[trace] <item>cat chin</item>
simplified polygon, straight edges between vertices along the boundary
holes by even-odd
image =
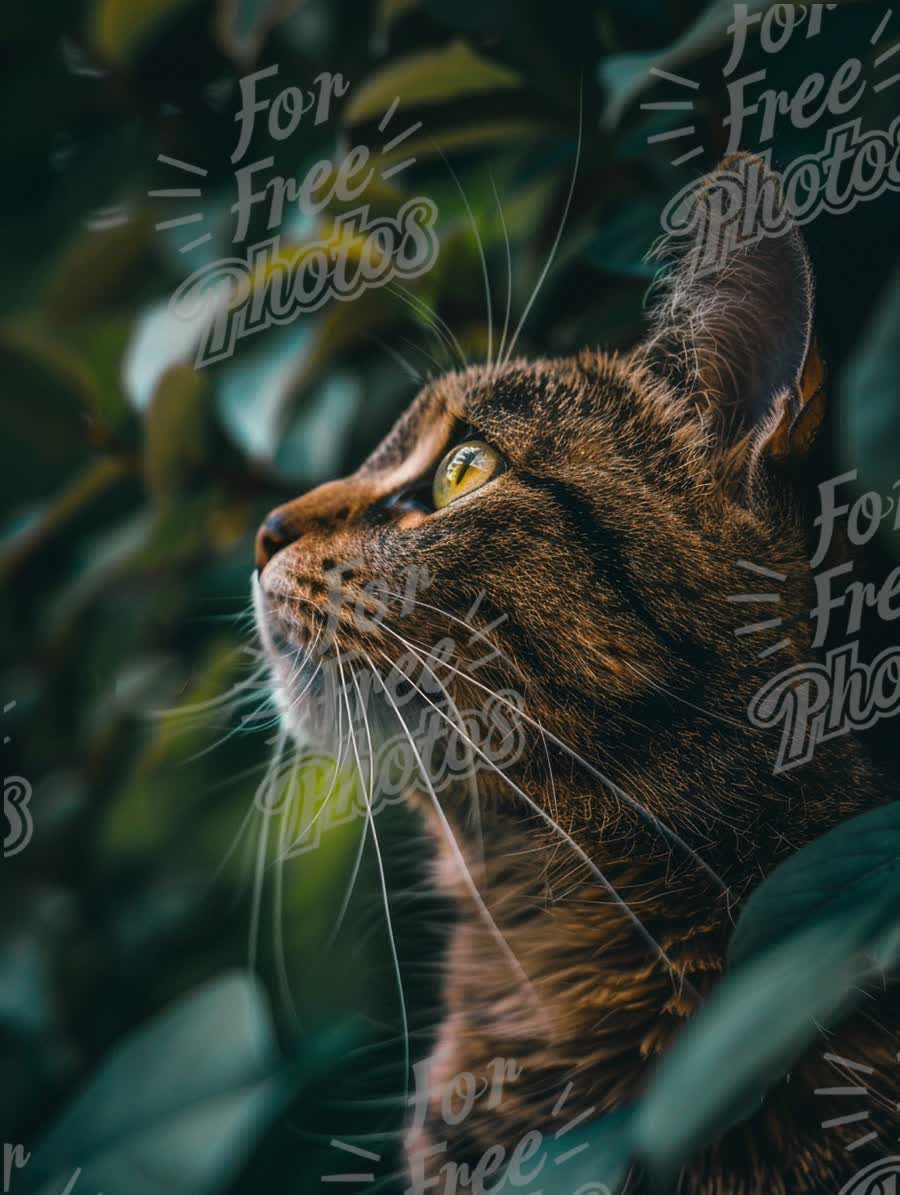
[[[304,752],[344,760],[365,774],[372,786],[391,800],[424,788],[434,793],[460,791],[470,800],[477,773],[494,769],[503,771],[518,764],[527,750],[521,696],[506,689],[468,709],[446,704],[451,700],[441,680],[426,666],[416,680],[403,667],[390,663],[377,674],[365,649],[348,647],[334,654],[328,645],[309,660],[303,646],[289,639],[270,609],[257,573],[251,584],[258,631],[268,665],[273,703],[284,731]]]
[[[290,737],[300,744],[306,745],[310,736],[302,700],[298,700],[309,680],[312,669],[308,666],[298,670],[294,665],[296,653],[300,649],[278,635],[272,627],[264,592],[260,583],[258,571],[251,573],[251,591],[257,632],[268,664],[272,696],[281,724]]]
[[[274,651],[274,647],[268,623],[268,619],[265,604],[265,598],[260,581],[258,569],[251,572],[251,592],[256,626],[266,654],[271,657]]]

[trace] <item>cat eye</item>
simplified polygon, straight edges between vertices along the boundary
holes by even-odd
[[[506,466],[500,454],[484,441],[468,440],[452,448],[445,456],[438,467],[433,482],[433,501],[435,509],[442,509],[461,497],[482,487],[505,470]]]

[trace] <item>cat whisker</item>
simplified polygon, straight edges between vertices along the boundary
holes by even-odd
[[[725,724],[738,727],[744,727],[746,723],[695,704],[680,696],[654,680],[630,660],[626,660],[625,664],[655,690],[662,693],[687,707]]]
[[[326,951],[332,950],[343,926],[357,881],[366,842],[369,822],[365,817],[359,839],[350,878],[343,897],[334,926],[330,934],[325,947]]]
[[[339,721],[339,754],[336,764],[335,771],[332,775],[327,792],[321,801],[315,814],[309,822],[301,827],[300,833],[294,840],[283,847],[279,847],[281,853],[276,859],[277,864],[293,857],[298,843],[305,837],[309,837],[316,823],[325,811],[336,790],[335,786],[342,762],[345,749],[345,740],[343,736],[342,727]]]
[[[493,698],[514,709],[516,713],[537,730],[543,730],[553,743],[609,788],[611,792],[636,812],[640,817],[681,850],[696,863],[707,876],[728,898],[732,893],[725,882],[676,831],[667,826],[655,815],[556,735],[505,698],[477,680],[469,674],[456,668],[446,660],[440,659],[440,663],[458,675],[466,682],[476,686]],[[395,636],[412,651],[412,646],[402,636]],[[439,658],[426,651],[434,660]]]
[[[295,663],[288,681],[288,687],[293,683],[294,679],[306,664],[310,662],[321,635],[321,627],[318,627],[312,642],[307,649],[303,663],[299,665]],[[289,709],[295,708],[300,702],[314,682],[321,669],[321,659],[317,663],[300,692],[292,701]]]
[[[633,911],[627,901],[621,896],[596,863],[569,833],[565,831],[549,814],[494,763],[469,737],[468,742],[477,755],[481,757],[490,769],[500,776],[519,797],[557,834],[563,838],[601,884],[616,905],[620,908],[654,956],[666,965],[673,980],[677,979],[682,990],[687,990],[699,1004],[700,998],[685,974],[676,967],[663,948]],[[426,702],[443,718],[449,722],[447,717],[422,691],[408,675],[407,680]],[[429,668],[412,646],[407,645],[425,667]]]
[[[353,726],[353,720],[344,673],[340,646],[335,642],[336,658],[342,681],[341,687],[348,717],[349,734],[356,762],[359,781],[363,788],[367,819],[370,825],[380,881],[389,942],[398,989],[402,1028],[404,1039],[404,1095],[408,1095],[408,1085],[410,1065],[409,1035],[406,1004],[398,953],[392,922],[388,892],[383,859],[377,835],[371,801],[371,793],[366,789]]]
[[[386,285],[385,289],[392,293],[415,312],[433,332],[439,341],[443,343],[452,359],[455,352],[462,367],[468,367],[468,360],[464,351],[455,335],[440,315],[419,297],[397,282]]]
[[[349,881],[332,931],[326,945],[326,950],[332,949],[344,922],[358,877],[365,846],[369,825],[368,817],[364,820]],[[369,748],[370,768],[369,793],[371,797],[374,788],[374,757],[369,724],[362,695],[355,677],[351,672],[352,677],[361,705]]]
[[[260,821],[252,895],[248,947],[248,970],[252,973],[257,971],[260,919],[264,886],[268,848],[269,822],[268,812],[273,806],[273,799],[278,781],[278,774],[287,737],[287,731],[283,728],[279,732],[274,752],[268,768],[254,796],[254,806],[260,808],[259,798],[265,791],[264,806],[267,812]]]
[[[292,700],[289,709],[290,710],[299,705],[303,698],[315,681],[322,668],[322,662],[318,662],[308,678],[305,684],[298,694]]]
[[[235,837],[223,856],[214,873],[214,880],[218,880],[222,874],[241,843],[252,821],[255,809],[252,802],[243,817]],[[248,771],[257,771],[256,767]]]
[[[442,373],[442,368],[438,360],[421,345],[409,337],[404,336],[400,336],[399,339],[424,356],[430,361],[438,373]]]
[[[204,701],[147,711],[146,716],[156,721],[165,721],[174,733],[186,733],[199,726],[228,726],[233,730],[245,728],[267,703],[265,698],[252,714],[242,716],[242,727],[234,728],[233,719],[240,707],[252,702],[261,694],[265,695],[271,692],[268,681],[263,679],[267,666],[262,660],[249,676],[231,686],[224,692]],[[218,714],[222,715],[223,721],[215,721]]]
[[[182,762],[185,765],[192,763],[214,752],[237,735],[249,729],[262,710],[271,705],[271,694],[267,693],[264,699],[251,714],[245,715],[222,736],[214,742],[186,757]],[[277,725],[278,719],[276,714],[272,719],[271,725]]]
[[[409,744],[450,848],[460,869],[460,873],[471,894],[480,915],[514,971],[532,995],[540,1015],[543,1016],[543,1010],[532,983],[493,918],[476,884],[450,824],[441,806],[430,777],[417,748],[414,739],[393,698],[387,685],[367,653],[363,652],[374,676],[378,681],[396,717]],[[411,683],[411,679],[406,675],[406,680]]]
[[[464,189],[457,175],[446,156],[437,144],[431,141],[443,161],[455,184],[463,201],[471,228],[475,237],[481,264],[485,293],[487,326],[488,330],[488,344],[487,367],[490,372],[493,366],[493,319],[489,277],[485,252],[477,224]]]
[[[390,345],[382,338],[375,335],[371,335],[365,338],[378,345],[403,371],[413,381],[420,385],[423,381],[423,377],[420,371],[408,361],[399,350]]]
[[[561,240],[571,205],[579,168],[583,138],[583,110],[584,100],[582,87],[579,94],[579,113],[578,134],[574,166],[568,193],[557,232],[546,262],[538,278],[529,300],[522,314],[511,339],[503,364],[507,364],[513,354],[517,340],[552,264]]]
[[[511,668],[518,679],[520,676],[519,670],[514,661],[509,659],[489,636],[486,631],[494,630],[496,625],[500,624],[500,620],[496,620],[488,625],[485,630],[480,630],[475,626],[464,619],[461,619],[438,606],[434,606],[427,602],[417,601],[411,597],[396,593],[389,589],[380,589],[379,593],[408,601],[415,606],[420,606],[425,609],[430,609],[436,613],[445,615],[445,617],[472,632],[472,637],[470,640],[470,644],[478,639],[489,645],[494,655],[488,658],[499,658]],[[547,770],[549,770],[550,775],[552,795],[555,802],[555,808],[558,808],[555,782],[553,782],[553,773],[549,750],[547,750],[546,743],[546,738],[543,728],[539,727],[540,734],[544,744],[544,751],[547,761]],[[472,663],[472,673],[486,662],[486,656],[484,660],[476,661]],[[472,609],[477,608],[484,593],[482,589],[482,594],[479,594],[477,601],[473,604]],[[502,618],[506,619],[507,615],[503,613]],[[558,851],[558,846],[552,849]],[[433,658],[439,658],[434,655]],[[636,725],[642,725],[637,722]],[[446,691],[446,687],[442,686]]]
[[[541,728],[540,732],[543,749],[547,765],[550,784],[550,795],[554,818],[558,823],[559,815],[559,808],[552,765],[545,732]],[[547,876],[563,843],[558,840],[545,865],[541,875]]]
[[[350,673],[360,706],[367,742],[369,759],[369,770],[367,803],[370,807],[375,784],[374,753],[371,730],[365,701],[355,674],[351,669]]]
[[[168,709],[154,709],[146,712],[149,717],[161,719],[180,719],[220,708],[231,703],[239,704],[245,699],[236,695],[250,689],[261,689],[266,687],[262,680],[266,671],[266,663],[261,663],[250,676],[236,683],[223,693],[204,701],[175,706]]]
[[[507,657],[488,635],[487,631],[495,629],[500,623],[496,621],[485,630],[477,628],[471,623],[438,606],[412,598],[407,595],[381,588],[374,591],[379,594],[397,598],[412,605],[438,613],[470,632],[472,636],[471,642],[476,641],[483,642],[493,649],[494,653],[507,664],[511,667],[515,667],[513,661]],[[502,615],[503,621],[508,616]]]
[[[480,805],[476,781],[472,770],[467,767],[466,772],[468,778],[470,799],[469,810],[469,815],[474,827],[474,832],[477,843],[477,851],[479,862],[484,863],[484,847]],[[435,677],[460,730],[464,732],[464,724],[459,710],[452,696],[446,687],[439,679]],[[386,653],[382,652],[390,667],[394,667]],[[444,611],[440,611],[450,618],[455,617]]]
[[[534,728],[538,730],[542,735],[544,743],[544,750],[548,757],[548,766],[550,766],[549,761],[549,754],[547,750],[545,732],[545,728],[536,722],[532,722]],[[597,744],[597,748],[604,756],[612,761],[617,762],[621,768],[621,761],[615,761],[613,755],[609,752],[605,750],[602,744]],[[444,662],[443,658],[428,651],[427,646],[419,642],[417,646],[421,647],[431,658],[438,662]],[[463,674],[461,671],[459,675],[464,675],[470,678],[483,661],[475,661],[471,667],[471,672]],[[640,787],[638,779],[630,774],[626,774],[626,779],[630,783]],[[515,666],[492,644],[496,656],[505,659],[513,668]],[[645,725],[630,718],[626,719],[634,724],[633,725],[639,729],[647,729]],[[691,804],[689,797],[685,796],[683,799],[686,806]],[[565,745],[564,748],[571,757],[572,749]],[[475,632],[481,637],[486,638],[482,632]],[[486,692],[492,693],[491,689],[485,689]],[[450,618],[455,617],[445,611]],[[738,723],[733,723],[736,725],[743,725]],[[552,765],[550,771],[552,776]],[[493,641],[486,639],[490,643]]]
[[[477,843],[477,853],[479,862],[484,863],[484,847],[480,805],[475,777],[470,768],[466,768],[466,772],[468,779],[470,800],[469,809],[469,815],[474,827],[474,832]],[[446,687],[439,679],[435,678],[460,729],[464,730],[464,724],[459,710],[452,696]],[[444,611],[439,611],[449,618],[455,617]],[[386,654],[382,653],[389,664],[393,666]]]
[[[294,857],[295,847],[302,838],[308,838],[317,822],[324,813],[335,792],[335,788],[342,764],[346,747],[343,731],[343,709],[338,705],[338,752],[328,789],[312,819],[300,827],[300,832],[293,841],[288,842],[287,836],[278,838],[278,853],[275,859],[276,865],[281,864]],[[293,792],[289,799],[290,811],[290,820],[293,820],[293,808],[294,800]],[[294,776],[299,773],[299,764],[294,765]],[[315,674],[307,683],[306,688],[311,685]],[[319,673],[320,663],[315,671]]]
[[[335,786],[346,754],[347,743],[343,733],[343,706],[336,693],[332,701],[337,704],[339,749],[328,791],[309,827],[305,828],[304,833],[308,833],[312,826],[325,809],[335,790]],[[326,698],[331,698],[331,693],[328,689],[329,683],[333,681],[333,675],[327,671],[323,672],[321,659],[299,694],[293,698],[288,708],[288,712],[298,705],[315,680],[320,671],[324,677],[326,685]],[[291,601],[308,605],[318,610],[316,603],[302,596],[292,594]],[[319,626],[309,652],[313,650],[319,641],[322,626]]]
[[[273,952],[279,986],[283,1004],[295,1029],[301,1025],[293,997],[287,968],[284,938],[284,868],[286,849],[293,809],[295,783],[298,772],[298,751],[295,745],[287,795],[280,817],[278,840],[278,850],[274,865],[275,869],[275,879],[273,899]]]
[[[511,315],[513,281],[512,276],[512,259],[510,241],[507,226],[503,209],[492,174],[489,172],[490,180],[503,231],[506,255],[507,275],[507,289],[506,304],[503,328],[497,358],[498,364],[504,362],[504,354]]]
[[[338,718],[338,726],[339,748],[334,770],[330,783],[328,792],[323,802],[323,809],[334,793],[337,781],[344,763],[352,732],[352,725],[348,724],[347,734],[343,730],[344,705],[341,700],[341,695],[344,690],[343,678],[339,687],[332,673],[327,673],[327,680],[333,684],[333,703],[337,706]],[[337,643],[335,647],[337,652]]]

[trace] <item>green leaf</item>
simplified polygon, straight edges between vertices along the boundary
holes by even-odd
[[[279,0],[220,0],[219,16],[216,25],[219,40],[224,50],[238,65],[247,66],[257,58],[267,33],[278,20],[283,19],[285,5]]]
[[[636,1113],[633,1130],[636,1155],[659,1177],[669,1180],[696,1150],[718,1138],[733,1124],[754,1114],[768,1090],[819,1036],[863,997],[863,986],[898,961],[897,903],[890,901],[794,935],[724,979],[693,1022],[687,1026],[657,1070]]]
[[[245,975],[236,972],[195,991],[119,1044],[44,1138],[24,1175],[26,1190],[57,1195],[79,1169],[78,1189],[95,1191],[127,1189],[133,1195],[199,1195],[213,1191],[246,1155],[258,1135],[284,1103],[290,1088],[277,1050],[269,1010],[260,987]]]
[[[101,457],[92,462],[83,470],[31,520],[0,544],[0,577],[6,580],[39,551],[48,547],[73,521],[95,502],[104,496],[128,475],[128,466],[121,458]]]
[[[128,404],[122,385],[122,360],[130,333],[131,321],[127,313],[121,312],[114,316],[101,315],[58,329],[61,342],[81,361],[93,382],[85,397],[95,424],[101,433],[101,443],[116,441],[131,443],[137,428],[133,410]]]
[[[158,728],[148,744],[144,757],[139,763],[139,768],[158,768],[165,762],[180,762],[185,756],[195,753],[215,741],[220,732],[217,726],[201,722],[192,722],[187,715],[193,706],[214,700],[241,679],[240,659],[229,639],[222,641],[216,639],[209,647],[205,658],[197,668],[178,703],[161,714]]]
[[[229,433],[251,459],[270,464],[280,455],[284,474],[299,480],[296,466],[300,465],[296,440],[292,449],[281,448],[282,440],[296,424],[296,416],[315,403],[321,386],[331,393],[336,385],[344,399],[329,399],[326,404],[339,419],[341,428],[347,428],[346,413],[356,407],[355,388],[344,369],[329,379],[328,369],[337,369],[361,343],[403,319],[408,309],[384,287],[366,291],[350,302],[333,303],[317,318],[301,317],[286,327],[272,330],[222,367],[218,398],[219,410]],[[326,460],[317,466],[307,451],[304,455],[314,467],[306,479],[324,480],[321,474],[337,461],[331,449]],[[326,442],[332,444],[335,437],[326,435]]]
[[[194,356],[207,319],[215,318],[215,313],[227,299],[222,297],[212,301],[210,306],[194,320],[186,321],[174,314],[168,302],[160,302],[145,309],[135,322],[122,365],[122,385],[131,404],[136,410],[142,411],[147,407],[160,381],[171,366],[186,363]]]
[[[144,445],[144,470],[147,483],[156,501],[161,502],[177,496],[205,460],[211,431],[209,423],[208,382],[204,375],[187,365],[174,365],[164,374],[155,390],[147,412]]]
[[[900,406],[897,401],[897,379],[900,374],[900,268],[897,268],[883,298],[844,372],[839,384],[841,412],[845,433],[838,441],[844,444],[844,458],[848,467],[859,467],[861,488],[888,495],[900,476]]]
[[[390,26],[418,7],[420,0],[381,0],[378,6],[377,27],[383,37],[389,29]]]
[[[92,22],[92,41],[99,54],[114,61],[122,61],[131,57],[143,42],[176,16],[178,12],[195,0],[97,0],[94,7]]]
[[[629,52],[610,56],[603,61],[598,69],[598,77],[606,89],[604,121],[607,128],[615,128],[638,96],[658,82],[653,69],[674,72],[692,62],[724,44],[728,37],[727,28],[735,20],[732,0],[714,0],[670,46],[661,51]],[[750,0],[747,7],[749,17],[768,8],[772,0]],[[690,99],[689,95],[682,89],[681,99]]]
[[[577,113],[580,94],[584,94],[588,113],[594,109],[590,72],[600,52],[594,12],[580,0],[559,0],[552,6],[537,0],[497,0],[487,5],[482,0],[424,0],[424,7],[445,28],[468,38],[486,55],[504,66],[511,66],[528,84],[528,90],[548,100],[554,109],[572,116]]]
[[[0,372],[4,381],[0,395],[0,421],[3,427],[0,458],[5,509],[10,510],[51,493],[88,462],[91,451],[89,413],[93,405],[94,380],[81,361],[58,342],[29,328],[6,326],[0,329]]]
[[[444,47],[420,52],[396,61],[377,73],[359,88],[345,109],[344,122],[349,125],[380,119],[399,96],[401,109],[420,104],[438,104],[464,95],[511,90],[521,85],[521,81],[515,72],[490,62],[477,54],[462,40],[454,40]]]
[[[215,545],[214,525],[223,512],[225,496],[216,489],[211,487],[182,497],[180,501],[165,503],[156,510],[147,535],[134,554],[122,555],[120,576],[134,578],[144,573],[151,574],[174,570],[192,562],[196,564],[211,552]]]
[[[314,393],[313,397],[279,441],[273,464],[276,474],[287,481],[309,485],[326,481],[340,472],[349,433],[363,397],[360,382],[350,373],[333,373],[326,377]]]
[[[426,136],[411,138],[402,145],[405,155],[423,159],[442,153],[447,157],[492,146],[524,145],[539,140],[553,130],[553,125],[547,120],[529,116],[520,118],[500,109],[516,107],[516,97],[512,96],[507,104],[492,106],[493,115],[480,117],[476,122],[448,120],[444,127],[436,128]],[[400,149],[382,156],[384,163],[400,157]]]
[[[631,1135],[632,1109],[625,1108],[609,1114],[598,1121],[561,1133],[549,1149],[552,1165],[544,1168],[540,1176],[540,1184],[546,1195],[570,1195],[574,1192],[581,1192],[585,1195],[616,1195],[622,1188],[628,1175],[632,1152]],[[559,1119],[566,1119],[563,1111]]]
[[[728,960],[731,967],[743,965],[791,934],[828,924],[885,903],[900,911],[900,801],[848,820],[795,854],[780,866],[755,890],[743,909],[729,947]]]
[[[584,255],[591,264],[606,271],[635,278],[652,279],[659,270],[659,263],[646,261],[647,254],[661,234],[661,206],[651,198],[642,196],[633,200],[622,209],[603,223],[600,229],[588,242]]]
[[[153,222],[146,213],[139,213],[112,227],[82,231],[65,250],[55,264],[44,295],[44,305],[50,317],[61,322],[78,322],[95,313],[115,314],[134,305],[136,293],[153,266],[154,237]]]

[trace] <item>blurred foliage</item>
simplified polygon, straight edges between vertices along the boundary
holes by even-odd
[[[635,1115],[622,1134],[632,1154],[660,1177],[673,1180],[687,1157],[757,1109],[768,1089],[786,1074],[803,1052],[865,997],[867,984],[882,983],[900,960],[900,802],[852,819],[795,854],[754,891],[741,912],[728,953],[728,974],[658,1068]],[[696,1092],[686,1108],[684,1090]]]
[[[643,329],[647,261],[667,199],[723,154],[728,4],[661,0],[541,3],[537,0],[52,0],[8,7],[0,31],[3,161],[0,314],[3,632],[5,771],[33,783],[34,842],[2,869],[0,1140],[35,1142],[34,1184],[81,1165],[91,1192],[155,1158],[141,1191],[313,1190],[336,1163],[331,1136],[369,1141],[394,1168],[403,1089],[399,1007],[376,868],[367,853],[342,932],[330,942],[355,855],[359,825],[328,832],[320,847],[252,885],[260,828],[252,804],[275,730],[214,702],[230,685],[248,683],[248,584],[254,528],[269,507],[359,463],[427,376],[454,363],[457,350],[477,360],[505,322],[523,351],[565,353],[587,343],[628,347]],[[406,197],[427,194],[438,205],[440,254],[434,268],[406,285],[381,288],[240,341],[233,357],[196,371],[193,332],[170,315],[167,298],[192,271],[232,251],[237,80],[276,64],[279,88],[340,70],[351,88],[324,124],[303,120],[289,139],[271,142],[261,121],[248,160],[273,154],[275,171],[291,177],[359,142],[380,149],[379,119],[396,95],[404,126],[422,128],[393,154],[416,162],[364,196],[374,213],[395,213]],[[818,329],[832,373],[835,404],[821,470],[859,469],[865,483],[887,491],[899,475],[896,196],[888,193],[841,216],[822,215],[806,229],[818,280]],[[401,809],[382,814],[394,922],[415,1053],[427,1048],[445,911],[423,893],[418,828]],[[765,63],[770,85],[795,88],[812,69],[832,74],[852,46],[871,63],[878,4],[839,6],[815,40],[796,39]],[[652,65],[696,80],[696,159],[677,167],[667,133],[685,116],[640,106],[685,95],[649,70]],[[678,1087],[685,1055],[677,1055],[634,1133],[612,1134],[611,1169],[672,1121],[665,1083]],[[722,1112],[748,1095],[714,1086],[680,1140],[666,1139],[666,1165],[722,1126]],[[781,121],[772,147],[775,164],[821,148],[830,117],[803,131]],[[327,234],[340,204],[314,220],[289,212],[280,233],[296,248]],[[891,91],[868,90],[857,112],[866,127],[887,128],[897,109]],[[177,202],[148,194],[187,183],[161,156],[203,169],[201,197]],[[848,959],[873,941],[850,928],[829,958],[842,993]],[[230,971],[245,969],[257,909],[262,932],[253,954],[269,998]],[[713,1058],[737,1025],[715,1005],[706,1010]],[[182,254],[196,227],[156,226],[198,212],[211,241]],[[776,1071],[808,1031],[808,1020],[781,1044]],[[772,969],[774,993],[783,974],[777,954],[744,962]],[[896,535],[885,540],[875,570],[900,551]],[[751,37],[745,69],[764,64]],[[486,301],[480,246],[491,282]]]

